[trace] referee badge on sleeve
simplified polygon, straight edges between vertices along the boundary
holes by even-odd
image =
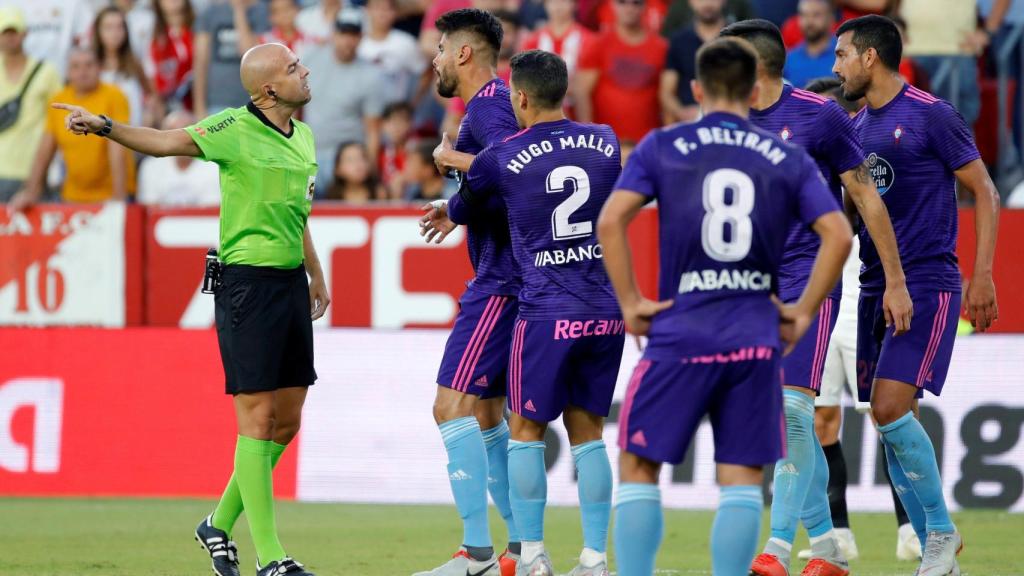
[[[314,197],[315,187],[316,175],[312,175],[308,177],[306,192],[306,200],[312,201]]]

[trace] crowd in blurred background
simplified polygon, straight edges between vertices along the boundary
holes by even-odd
[[[436,93],[432,65],[440,36],[433,23],[445,11],[470,6],[490,11],[501,20],[505,33],[497,74],[508,80],[508,61],[517,51],[536,48],[557,52],[567,61],[572,80],[566,107],[571,118],[610,124],[622,140],[623,158],[647,132],[664,124],[695,119],[699,112],[690,89],[696,50],[732,21],[761,16],[779,25],[790,50],[784,76],[796,87],[831,73],[836,29],[843,20],[870,12],[893,16],[905,33],[905,59],[899,70],[909,82],[952,102],[975,131],[983,156],[997,178],[1005,202],[1024,206],[1022,161],[1020,81],[1024,48],[1024,0],[413,0],[0,0],[0,203],[19,193],[40,201],[95,202],[120,199],[164,206],[217,205],[219,198],[217,166],[186,158],[139,158],[105,139],[73,136],[64,129],[64,111],[49,109],[53,100],[78,105],[121,122],[177,129],[222,109],[244,105],[248,98],[239,81],[239,56],[256,43],[281,42],[294,50],[309,69],[313,99],[300,113],[316,135],[319,170],[316,198],[356,204],[429,200],[453,194],[453,183],[436,172],[431,155],[443,131],[454,137],[465,106],[461,101],[441,99]]]

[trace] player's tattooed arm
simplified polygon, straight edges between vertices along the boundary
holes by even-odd
[[[998,309],[993,274],[993,265],[997,236],[1000,205],[999,194],[981,159],[976,159],[955,170],[954,174],[963,189],[973,194],[975,202],[976,251],[974,269],[965,292],[964,305],[972,324],[980,331],[986,331],[998,317]]]
[[[847,197],[855,207],[871,238],[878,252],[886,279],[886,288],[883,298],[883,309],[887,326],[894,326],[894,334],[899,335],[909,330],[913,313],[913,305],[906,284],[895,234],[887,209],[876,187],[866,160],[856,167],[841,174],[841,180],[847,192]]]

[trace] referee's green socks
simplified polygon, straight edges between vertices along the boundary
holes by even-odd
[[[211,524],[217,529],[222,530],[231,535],[233,528],[244,509],[241,496],[236,479],[233,472],[212,517]],[[271,441],[271,467],[275,469],[287,446]]]
[[[256,439],[239,435],[237,440],[234,463],[234,477],[246,515],[259,564],[263,566],[270,562],[284,559],[286,555],[278,538],[273,501],[273,485],[272,474],[273,464],[283,451],[283,446],[279,450],[272,441]],[[214,519],[214,527],[218,527]]]

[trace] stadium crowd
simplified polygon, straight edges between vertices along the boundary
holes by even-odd
[[[789,51],[785,79],[797,87],[831,73],[836,28],[845,20],[870,12],[891,15],[906,33],[906,58],[899,69],[909,82],[952,102],[975,131],[990,168],[1007,170],[998,153],[1010,151],[1009,172],[1020,173],[1021,97],[1014,80],[1020,79],[1024,0],[550,0],[2,0],[0,10],[0,200],[90,202],[124,199],[160,206],[215,205],[220,199],[216,165],[184,158],[139,158],[107,140],[75,137],[63,129],[63,112],[48,108],[54,100],[79,105],[122,122],[165,128],[185,127],[202,117],[247,101],[238,73],[241,53],[261,42],[281,42],[294,50],[309,69],[313,99],[300,114],[316,134],[318,170],[316,198],[358,205],[376,202],[409,202],[451,196],[454,184],[435,171],[432,153],[443,131],[454,137],[465,104],[436,96],[432,65],[440,36],[433,23],[444,11],[471,6],[491,11],[502,21],[505,35],[497,73],[507,80],[509,59],[519,50],[537,48],[556,52],[566,60],[572,78],[568,110],[573,119],[610,124],[622,141],[623,159],[647,131],[669,123],[696,119],[698,110],[690,90],[696,50],[731,22],[759,16],[780,25]],[[998,69],[1010,77],[1006,87],[1013,138],[998,143],[995,76]]]

